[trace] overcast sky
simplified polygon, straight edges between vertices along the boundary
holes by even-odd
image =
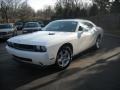
[[[35,9],[36,12],[38,9],[43,9],[44,7],[49,5],[54,6],[54,5],[56,2],[56,0],[28,0],[29,3],[31,7]]]
[[[28,0],[29,3],[32,8],[36,10],[35,11],[39,10],[40,9],[44,9],[44,7],[49,5],[54,6],[57,0]],[[89,5],[90,4],[92,0],[82,0],[80,1],[84,2]]]

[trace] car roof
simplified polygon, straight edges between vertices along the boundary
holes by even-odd
[[[25,22],[28,23],[39,23],[37,22]]]
[[[10,25],[10,23],[2,23],[4,24],[0,24],[1,25]]]
[[[57,21],[70,21],[83,22],[91,22],[91,21],[83,19],[63,19],[59,20],[54,20]]]
[[[86,22],[90,23],[95,26],[96,26],[92,21],[84,19],[63,19],[59,20],[54,20],[57,21],[74,21],[79,23],[83,23]]]

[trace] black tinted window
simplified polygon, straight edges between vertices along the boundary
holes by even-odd
[[[12,26],[8,24],[3,24],[5,25],[0,25],[0,29],[3,29],[12,28]]]
[[[27,23],[23,26],[26,28],[27,27],[38,27],[38,24],[36,23]]]
[[[23,25],[23,23],[21,22],[16,22],[15,25]]]
[[[77,26],[77,22],[73,21],[55,21],[53,22],[52,22],[45,27],[45,30],[48,31],[55,31],[68,32],[75,32]]]
[[[92,29],[93,27],[94,26],[90,23],[88,22],[84,22],[82,23],[88,27],[86,28]]]

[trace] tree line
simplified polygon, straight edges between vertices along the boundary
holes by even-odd
[[[28,0],[0,0],[0,19],[5,21],[6,22],[11,22],[8,20],[30,20],[37,19],[35,20],[41,19],[46,20],[54,19],[71,18],[83,18],[93,16],[106,14],[113,13],[120,13],[120,0],[90,0],[86,0],[90,2],[89,3],[84,0],[57,0],[57,1],[54,7],[48,6],[43,9],[44,10],[38,10],[36,13],[34,10],[28,3]]]
[[[0,20],[2,21],[3,19],[3,22],[11,22],[8,20],[20,20],[21,18],[21,20],[33,18],[35,14],[35,12],[33,8],[32,8],[28,5],[28,1],[26,0],[0,0]]]

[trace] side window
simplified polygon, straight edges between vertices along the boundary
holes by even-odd
[[[91,23],[87,22],[83,22],[83,24],[87,26],[88,29],[92,29],[94,27]]]
[[[37,27],[40,27],[41,26],[38,22],[37,25]]]
[[[10,24],[9,23],[9,28],[14,28],[14,25]]]
[[[79,31],[83,31],[83,27],[79,26],[78,32]]]

